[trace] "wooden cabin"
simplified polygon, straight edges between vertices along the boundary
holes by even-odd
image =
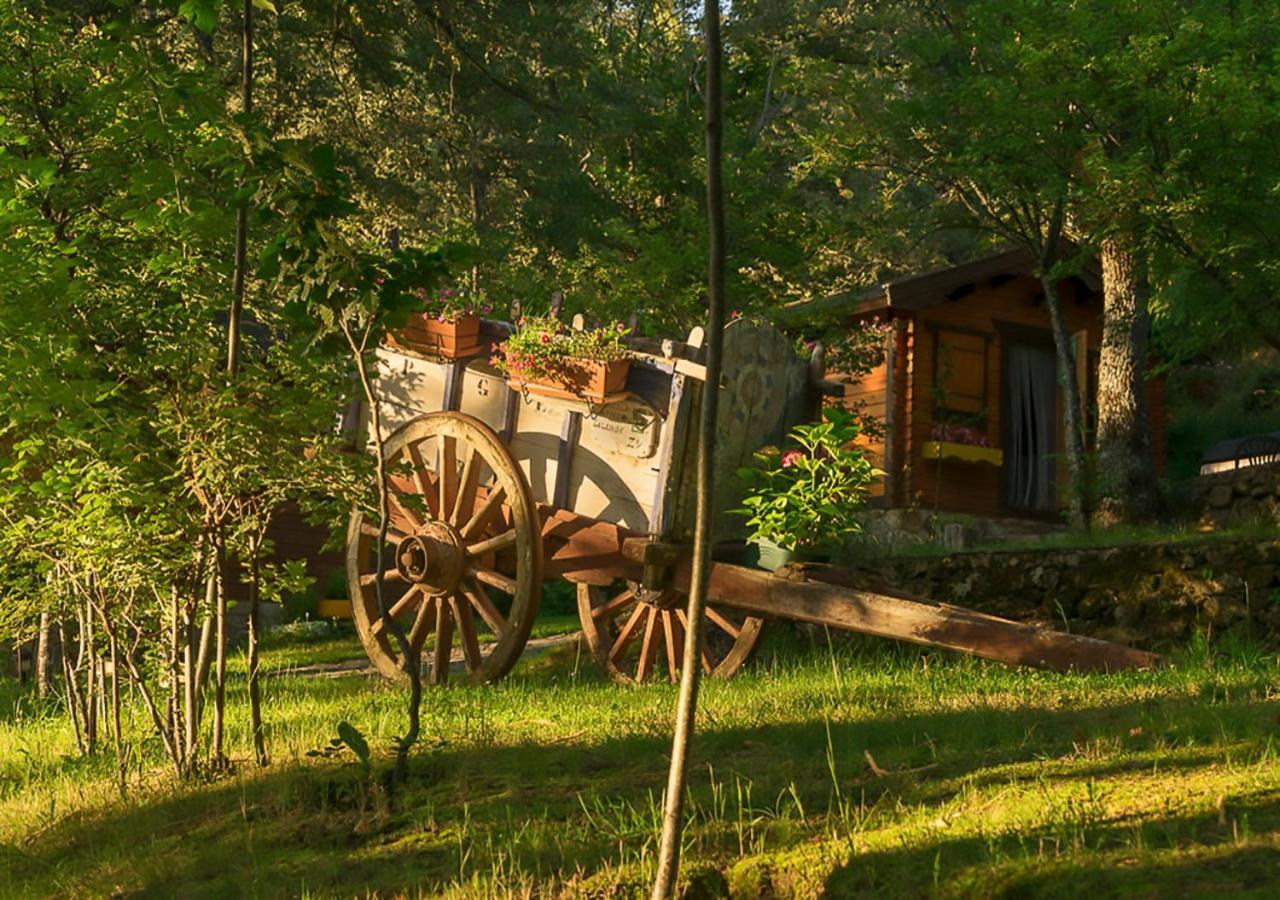
[[[870,322],[888,323],[884,360],[868,374],[855,380],[831,374],[846,383],[844,402],[882,421],[886,437],[865,442],[874,460],[886,473],[876,492],[878,504],[1005,518],[1053,517],[1062,509],[1069,480],[1064,452],[1062,399],[1048,309],[1030,252],[1014,250],[992,254],[968,263],[902,277],[853,295],[789,307],[787,320],[801,330],[805,321],[841,319],[853,327]],[[1061,285],[1066,324],[1077,351],[1076,379],[1080,387],[1090,448],[1096,419],[1098,350],[1102,332],[1101,274],[1095,261]],[[1148,388],[1158,468],[1164,469],[1164,399],[1161,381],[1151,381]]]

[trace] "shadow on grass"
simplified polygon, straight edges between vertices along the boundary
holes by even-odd
[[[415,886],[429,893],[474,873],[543,879],[631,864],[655,841],[658,801],[669,749],[665,723],[648,731],[604,740],[425,748],[412,763],[410,779],[394,800],[357,766],[328,763],[286,766],[126,804],[95,815],[72,815],[17,846],[0,846],[0,883],[35,894],[130,893],[164,896],[379,892],[397,894]],[[752,727],[705,727],[699,735],[692,792],[695,842],[691,854],[723,859],[738,855],[741,824],[746,820],[783,818],[788,791],[819,817],[834,795],[828,748],[842,793],[872,805],[881,796],[927,804],[947,801],[965,784],[977,786],[1039,776],[1016,766],[1061,759],[1065,770],[1053,780],[1087,780],[1147,770],[1169,744],[1182,748],[1159,763],[1161,770],[1202,768],[1224,755],[1196,744],[1257,740],[1272,729],[1273,707],[1253,698],[1209,705],[1177,697],[1079,709],[959,709],[927,714],[877,714],[852,721],[809,720]],[[966,865],[995,865],[1048,836],[1062,849],[1062,833],[987,841],[939,839],[920,849],[860,855],[830,878],[831,894],[929,890],[935,866],[960,878]],[[1071,880],[1096,871],[1092,861],[1077,871],[1060,861],[1009,881],[1011,893],[1052,891],[1055,878]],[[1151,845],[1220,834],[1199,819],[1172,819],[1140,826]],[[799,815],[792,828],[770,828],[775,846],[805,842],[824,830]],[[1082,840],[1105,848],[1129,826],[1089,825]],[[1277,824],[1275,800],[1258,801],[1250,824]],[[863,751],[871,751],[883,770],[931,766],[927,771],[880,776],[869,770]],[[1206,879],[1225,865],[1213,855],[1205,857]],[[1089,747],[1101,741],[1112,758],[1091,759]]]
[[[1254,891],[1268,897],[1280,879],[1280,851],[1272,841],[1280,826],[1280,791],[1271,790],[1233,800],[1221,820],[1216,812],[1116,823],[1061,822],[1017,835],[940,839],[912,849],[860,853],[836,868],[826,880],[823,891],[831,896],[922,896],[936,890],[944,880],[947,895],[1080,898],[1085,896],[1202,897],[1242,896]],[[1267,834],[1261,843],[1252,835]]]

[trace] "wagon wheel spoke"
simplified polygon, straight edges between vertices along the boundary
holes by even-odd
[[[645,681],[652,673],[658,648],[658,642],[656,638],[657,622],[660,612],[655,608],[649,608],[642,641],[635,677],[637,681]]]
[[[488,494],[482,504],[459,531],[464,542],[473,540],[484,531],[495,512],[499,511],[505,495],[505,490],[500,486],[495,486]]]
[[[368,521],[363,521],[360,527],[360,534],[376,539],[381,531],[376,522]],[[389,526],[387,534],[388,542],[399,541],[407,537],[407,533]]]
[[[437,477],[439,489],[439,498],[436,518],[446,521],[450,520],[457,491],[457,439],[451,435],[440,434],[439,463],[437,470]]]
[[[395,583],[400,583],[404,580],[402,574],[396,568],[386,568],[382,571],[384,584]],[[376,586],[377,577],[377,573],[376,572],[361,576],[360,581],[362,586]]]
[[[387,491],[387,495],[391,509],[392,522],[396,522],[397,514],[400,520],[407,523],[407,527],[403,527],[396,529],[398,533],[415,532],[425,524],[425,520],[422,515],[408,506],[401,498],[396,490],[392,488]]]
[[[467,569],[467,575],[484,584],[498,589],[510,595],[515,595],[518,585],[516,580],[496,571],[485,568],[475,567]]]
[[[437,597],[435,601],[436,618],[435,623],[436,639],[428,684],[437,685],[445,683],[448,678],[452,652],[453,619],[451,615],[449,605],[443,597]]]
[[[493,537],[465,546],[465,554],[469,557],[477,557],[506,548],[516,543],[518,535],[514,528]]]
[[[480,585],[471,579],[464,579],[460,587],[461,594],[479,614],[496,638],[501,638],[507,629],[507,622]]]
[[[672,682],[678,682],[683,650],[683,630],[673,614],[669,611],[664,611],[662,616],[669,676]]]
[[[416,602],[426,600],[419,587],[415,586],[389,607],[387,617],[393,620],[397,618],[410,608]],[[380,616],[371,623],[370,629],[375,635],[381,634],[385,627],[385,619]]]
[[[608,656],[609,661],[616,665],[628,648],[638,635],[640,622],[646,611],[646,607],[642,604],[637,604],[612,646]]]
[[[413,624],[408,634],[408,642],[412,651],[419,654],[421,653],[427,638],[434,629],[436,598],[426,597],[418,611]]]
[[[732,638],[737,639],[741,633],[741,629],[726,618],[713,607],[708,605],[705,609],[706,616],[709,623],[713,623],[729,634]]]
[[[473,511],[478,484],[480,465],[479,456],[474,447],[469,445],[468,450],[459,480],[459,486],[456,503],[447,518],[448,522],[455,527],[459,525],[461,516],[469,514]]]
[[[406,447],[406,452],[409,458],[413,480],[417,488],[418,493],[425,501],[430,497],[429,480],[426,467],[418,445],[409,443]]]
[[[470,605],[465,599],[456,594],[449,599],[450,608],[457,627],[462,648],[467,672],[471,673],[479,669],[482,663],[481,651],[475,628],[474,614]]]
[[[598,619],[607,615],[611,615],[625,607],[634,601],[634,597],[630,591],[625,591],[616,597],[591,611],[591,617]]]

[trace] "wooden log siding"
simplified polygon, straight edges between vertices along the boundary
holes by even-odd
[[[943,460],[940,480],[937,460],[924,460],[919,445],[931,439],[934,422],[934,381],[937,370],[937,334],[952,329],[991,335],[986,358],[987,435],[994,446],[1001,446],[1004,409],[1004,358],[1010,332],[1036,333],[1051,342],[1048,315],[1038,280],[1021,275],[1008,279],[996,279],[978,286],[964,297],[915,310],[915,336],[911,382],[913,399],[909,438],[912,447],[910,497],[923,508],[942,510],[995,517],[1011,513],[1004,504],[1001,467]],[[1100,306],[1082,293],[1081,284],[1069,282],[1062,288],[1068,332],[1087,331],[1089,346],[1096,346],[1101,336]],[[1059,482],[1065,480],[1065,469],[1060,467]],[[1062,433],[1059,425],[1060,458],[1062,454]]]

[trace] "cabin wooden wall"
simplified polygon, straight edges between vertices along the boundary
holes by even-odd
[[[828,376],[844,383],[844,394],[835,401],[845,408],[856,411],[861,415],[873,419],[883,426],[887,423],[889,370],[890,359],[886,357],[879,365],[860,378],[854,379],[834,369]],[[873,464],[883,470],[886,466],[886,443],[884,439],[864,433],[856,443],[862,447]],[[870,492],[873,498],[884,496],[886,491],[885,479],[879,479]]]
[[[1002,469],[994,465],[947,460],[923,460],[920,445],[931,438],[934,422],[938,332],[950,330],[986,341],[985,374],[965,380],[985,388],[985,432],[993,447],[1001,447],[1004,404],[1004,350],[1010,339],[1040,339],[1052,345],[1049,316],[1038,280],[1028,276],[1017,276],[1002,283],[979,284],[973,292],[915,312],[912,384],[913,403],[909,429],[911,448],[907,501],[921,507],[986,516],[1011,515],[1002,502]],[[1062,287],[1066,326],[1071,333],[1086,331],[1091,366],[1096,368],[1096,353],[1101,337],[1101,302],[1090,298],[1077,282],[1066,282]],[[1067,484],[1060,432],[1059,493]],[[1088,406],[1092,407],[1096,389],[1096,378],[1090,375]]]

